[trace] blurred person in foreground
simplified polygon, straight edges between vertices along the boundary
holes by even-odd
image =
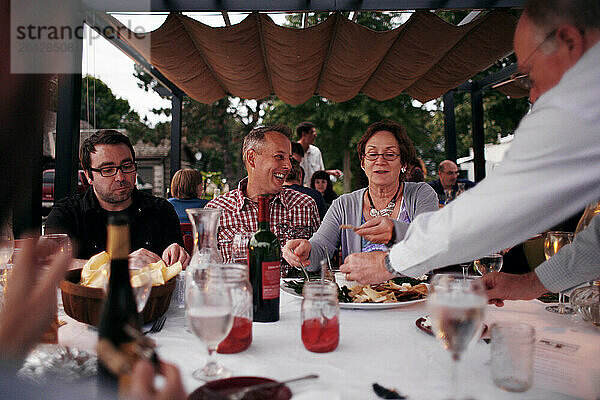
[[[203,208],[209,201],[201,198],[203,191],[203,178],[201,172],[193,169],[181,169],[175,173],[171,181],[171,190],[172,198],[167,199],[173,206],[181,223],[190,223],[189,219],[185,210],[193,208]]]
[[[309,186],[312,175],[319,170],[325,170],[322,154],[320,150],[314,143],[317,136],[317,131],[315,125],[310,122],[301,122],[296,128],[296,132],[298,139],[298,143],[301,145],[304,152],[303,158],[300,162],[305,172],[304,186]],[[326,170],[326,173],[337,178],[341,176],[342,172],[336,169]]]
[[[503,163],[476,186],[438,212],[419,216],[411,225],[403,241],[396,244],[389,253],[351,254],[340,269],[350,275],[348,279],[366,283],[382,282],[398,274],[418,276],[438,267],[467,261],[515,245],[560,222],[600,197],[600,71],[600,3],[596,0],[529,0],[516,28],[514,43],[520,73],[528,75],[529,80],[520,79],[530,88],[531,112],[524,117],[515,133],[515,140],[506,154]],[[596,217],[587,229],[581,231],[571,246],[566,246],[556,255],[538,266],[535,271],[518,277],[502,274],[491,274],[485,278],[491,300],[533,298],[543,291],[557,292],[600,277],[600,221]]]
[[[393,244],[396,238],[402,238],[412,220],[419,214],[438,210],[436,195],[432,188],[425,183],[403,182],[406,166],[416,158],[415,149],[403,126],[394,121],[384,120],[370,125],[358,143],[357,150],[361,165],[369,182],[368,187],[341,196],[335,200],[327,212],[319,229],[309,240],[289,240],[283,250],[284,258],[293,266],[308,266],[309,271],[320,269],[320,260],[326,258],[325,249],[331,256],[341,244],[342,257],[354,252],[367,252],[387,249],[386,244]],[[355,229],[342,229],[340,225],[349,225]]]
[[[51,262],[49,268],[43,270],[38,260],[46,257],[30,240],[24,242],[23,249],[16,258],[8,284],[4,305],[0,311],[0,399],[70,399],[81,398],[83,393],[90,393],[87,385],[72,383],[66,384],[55,382],[40,386],[28,384],[19,380],[15,375],[24,358],[40,339],[56,312],[56,289],[70,263],[67,255],[56,256]],[[35,158],[34,153],[39,151],[37,135],[42,135],[43,117],[47,102],[49,75],[10,74],[10,57],[4,57],[0,63],[0,97],[4,102],[0,110],[0,148],[4,151],[0,161],[0,169],[4,172],[0,184],[0,220],[18,211],[19,204],[26,194],[26,186],[32,176],[23,165]],[[153,384],[157,371],[147,362],[138,362],[134,367],[132,378],[134,383],[132,397],[136,399],[161,400],[171,399],[175,400],[187,398],[176,366],[163,363],[158,373],[164,376],[165,383],[160,390]],[[1,33],[0,38],[0,54],[10,55],[10,2],[0,2]]]
[[[109,212],[127,212],[130,221],[132,253],[129,255],[132,262],[141,266],[163,260],[168,266],[180,261],[185,268],[190,258],[183,246],[179,220],[171,204],[164,199],[140,191],[135,188],[135,183],[137,167],[134,150],[128,137],[115,130],[99,130],[82,143],[80,150],[80,161],[86,177],[91,186],[82,194],[71,196],[56,202],[49,214],[46,224],[46,231],[50,233],[67,233],[75,243],[75,258],[86,259],[106,249],[106,225]]]
[[[318,191],[322,196],[328,209],[329,207],[338,196],[333,189],[333,185],[327,172],[320,170],[322,171],[316,171],[312,176],[310,182],[310,188]]]
[[[254,233],[258,228],[258,197],[267,195],[269,199],[269,215],[270,229],[278,238],[282,247],[289,239],[302,238],[310,238],[319,226],[320,220],[316,204],[310,196],[282,186],[291,168],[291,144],[290,140],[291,130],[285,124],[252,129],[244,138],[242,148],[242,157],[248,176],[241,180],[237,188],[210,201],[205,208],[220,208],[222,212],[219,222],[217,238],[219,250],[225,263],[231,262],[233,254],[233,239],[236,233]]]
[[[291,168],[284,183],[284,187],[292,189],[308,195],[313,198],[317,206],[320,219],[322,220],[326,212],[327,208],[326,204],[321,193],[315,189],[303,186],[302,187],[303,176],[304,174],[301,166],[294,158],[291,162]]]

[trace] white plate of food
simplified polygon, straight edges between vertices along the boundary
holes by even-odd
[[[355,301],[351,302],[340,302],[340,309],[362,309],[366,310],[395,308],[425,302],[428,291],[428,285],[423,283],[408,287],[406,283],[398,285],[390,281],[379,285],[359,285],[352,288],[349,292],[350,297]],[[281,290],[290,295],[299,298],[304,298],[301,294],[295,291],[300,289],[304,282],[302,279],[283,279],[281,283]],[[394,293],[400,293],[399,297],[406,300],[397,300]],[[406,289],[399,289],[403,286]]]

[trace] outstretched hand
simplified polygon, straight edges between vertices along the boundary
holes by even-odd
[[[347,274],[346,278],[347,280],[356,281],[362,284],[376,284],[384,282],[395,277],[385,267],[385,263],[384,259],[387,253],[379,251],[373,251],[375,252],[361,253],[356,253],[348,255],[343,263],[340,267],[340,271]]]
[[[489,303],[500,307],[504,305],[504,300],[529,300],[537,298],[548,291],[539,280],[534,271],[523,275],[519,275],[497,272],[493,272],[485,275],[481,278],[485,286]]]
[[[130,400],[185,400],[187,396],[183,387],[179,371],[177,367],[171,364],[160,362],[158,373],[165,378],[165,383],[159,390],[154,383],[156,372],[155,368],[148,360],[140,360],[134,365],[131,378],[132,382],[130,391],[126,398]]]
[[[309,258],[311,250],[311,245],[309,241],[305,239],[293,239],[287,241],[282,250],[282,254],[284,258],[289,264],[293,266],[302,268],[306,267],[311,264]]]
[[[367,221],[359,227],[354,229],[356,233],[365,239],[373,243],[379,243],[386,244],[392,239],[394,228],[394,224],[391,219],[391,218],[383,216],[379,216],[375,218]]]

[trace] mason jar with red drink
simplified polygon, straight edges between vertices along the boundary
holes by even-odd
[[[330,281],[324,280],[318,281],[306,282],[303,289],[303,297],[301,313],[302,326],[301,331],[301,335],[303,343],[306,349],[310,351],[320,353],[331,352],[337,348],[339,341],[339,305],[337,289],[337,285]]]
[[[234,317],[233,326],[228,336],[217,346],[217,352],[226,354],[237,353],[244,351],[251,345],[252,339],[253,304],[252,297],[252,287],[249,281],[248,270],[248,266],[240,264],[225,264],[221,266],[222,275],[225,286],[229,289],[233,307],[233,315]]]

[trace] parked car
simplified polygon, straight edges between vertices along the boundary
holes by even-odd
[[[48,211],[53,206],[54,202],[54,188],[55,170],[53,169],[43,170],[42,185],[42,207],[44,211]],[[77,193],[83,193],[90,186],[84,174],[84,170],[79,170],[77,175],[78,175]]]

